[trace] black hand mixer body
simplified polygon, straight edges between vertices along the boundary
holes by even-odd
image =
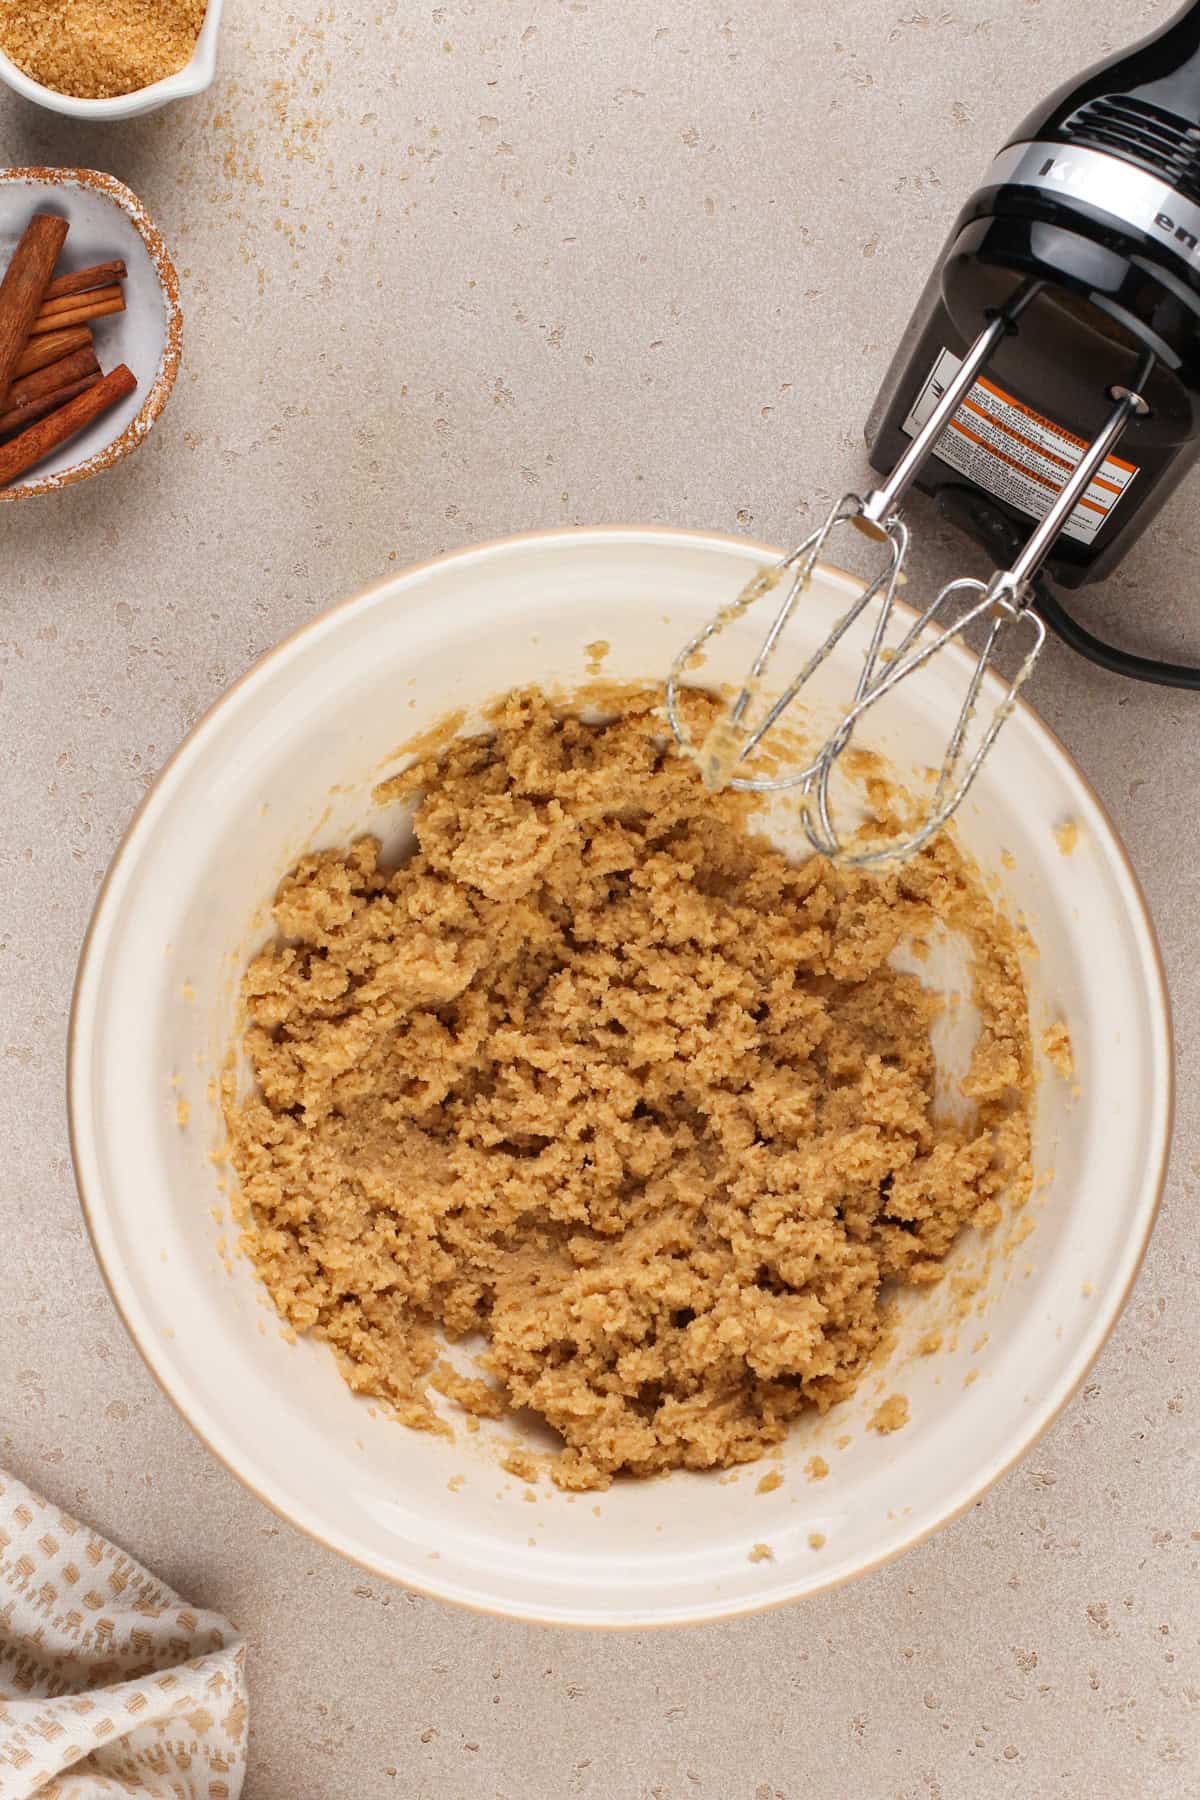
[[[1063,88],[1021,126],[959,215],[873,408],[867,429],[870,460],[882,472],[894,467],[984,331],[999,318],[1007,325],[948,428],[921,467],[915,484],[936,497],[941,510],[1004,563],[1046,511],[1083,452],[1110,420],[1115,396],[1132,392],[1144,402],[1121,426],[1119,447],[1103,462],[1043,565],[1064,588],[1104,578],[1128,551],[1200,454],[1200,4],[1191,4],[1157,35]],[[1042,581],[1035,604],[1076,648],[1125,673],[1193,685],[1197,672],[1124,655],[1093,638],[1062,612]]]
[[[1200,455],[1200,0],[1195,0],[1156,36],[1063,89],[1021,127],[961,212],[877,399],[866,431],[871,463],[885,478],[876,489],[843,494],[801,544],[699,628],[677,654],[666,685],[666,708],[675,739],[698,760],[710,785],[759,792],[796,790],[807,841],[829,859],[862,867],[904,860],[945,826],[972,787],[1052,629],[1072,647],[1108,669],[1141,680],[1200,690],[1200,668],[1141,657],[1102,641],[1065,610],[1046,578],[1078,588],[1111,572]],[[927,804],[901,834],[846,831],[832,780],[861,723],[936,657],[961,648],[968,632],[973,653],[963,699]],[[710,641],[764,601],[771,620],[741,691],[702,744],[693,741],[679,701],[688,674]],[[872,542],[874,570],[796,672],[781,686],[773,680],[790,628],[838,532]],[[929,599],[904,584],[911,536],[904,503],[914,485],[934,497],[943,513],[992,552],[991,576],[955,575]],[[832,656],[857,671],[852,694],[837,723],[804,766],[754,768],[755,752]]]

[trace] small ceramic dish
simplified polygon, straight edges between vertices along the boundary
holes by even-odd
[[[33,103],[67,116],[90,121],[103,121],[129,118],[157,110],[175,100],[198,94],[210,86],[215,75],[217,47],[223,0],[208,0],[207,11],[192,57],[182,68],[169,77],[129,93],[101,99],[83,98],[61,93],[31,78],[0,49],[0,78],[15,91]]]
[[[182,322],[177,275],[160,235],[135,195],[111,175],[88,169],[0,169],[0,271],[5,267],[31,215],[40,210],[63,214],[71,224],[58,271],[62,273],[119,257],[126,261],[125,312],[96,321],[95,348],[105,372],[125,362],[138,380],[137,390],[13,484],[0,489],[0,503],[51,492],[105,470],[142,443],[164,407],[176,376],[181,352]]]

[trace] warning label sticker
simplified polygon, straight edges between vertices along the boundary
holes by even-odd
[[[1036,519],[1044,517],[1087,448],[1087,442],[1015,399],[983,376],[973,386],[937,445],[937,457],[981,487]],[[1111,455],[1102,465],[1064,527],[1064,535],[1086,544],[1093,541],[1139,471],[1134,464]],[[924,426],[961,365],[961,359],[943,348],[903,425],[904,432],[913,437]]]

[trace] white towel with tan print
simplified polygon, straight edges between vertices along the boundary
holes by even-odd
[[[222,1617],[186,1606],[174,1593],[119,1550],[0,1469],[0,1800],[128,1800],[131,1795],[166,1800],[236,1800],[243,1786],[247,1714],[243,1642]]]

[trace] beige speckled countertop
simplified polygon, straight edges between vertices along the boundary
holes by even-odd
[[[843,1591],[764,1618],[666,1636],[598,1637],[514,1627],[381,1586],[281,1524],[216,1465],[161,1396],[124,1335],[95,1268],[74,1195],[62,1106],[64,1024],[76,952],[101,874],[131,811],[172,745],[222,687],[280,634],[391,565],[519,527],[631,519],[729,527],[780,542],[798,534],[800,503],[861,470],[860,420],[948,221],[990,153],[1029,106],[1093,55],[1167,15],[1167,0],[916,6],[909,0],[459,0],[296,9],[228,0],[218,86],[205,97],[133,124],[85,130],[0,98],[0,146],[13,163],[90,163],[115,172],[144,197],[178,258],[187,317],[183,376],[150,445],[101,481],[13,509],[0,520],[0,867],[0,1103],[6,1178],[0,1192],[0,1462],[119,1539],[181,1590],[238,1620],[252,1644],[253,1800],[650,1800],[948,1800],[997,1795],[1113,1800],[1194,1796],[1200,1747],[1200,1386],[1197,1061],[1200,700],[1119,685],[1057,650],[1047,658],[1034,701],[1084,764],[1127,839],[1157,917],[1174,995],[1183,1083],[1171,1183],[1140,1284],[1093,1376],[1046,1440],[967,1517],[890,1568]],[[1148,635],[1200,658],[1194,483],[1093,605],[1102,620],[1154,607]],[[919,566],[944,573],[955,548],[930,528]]]

